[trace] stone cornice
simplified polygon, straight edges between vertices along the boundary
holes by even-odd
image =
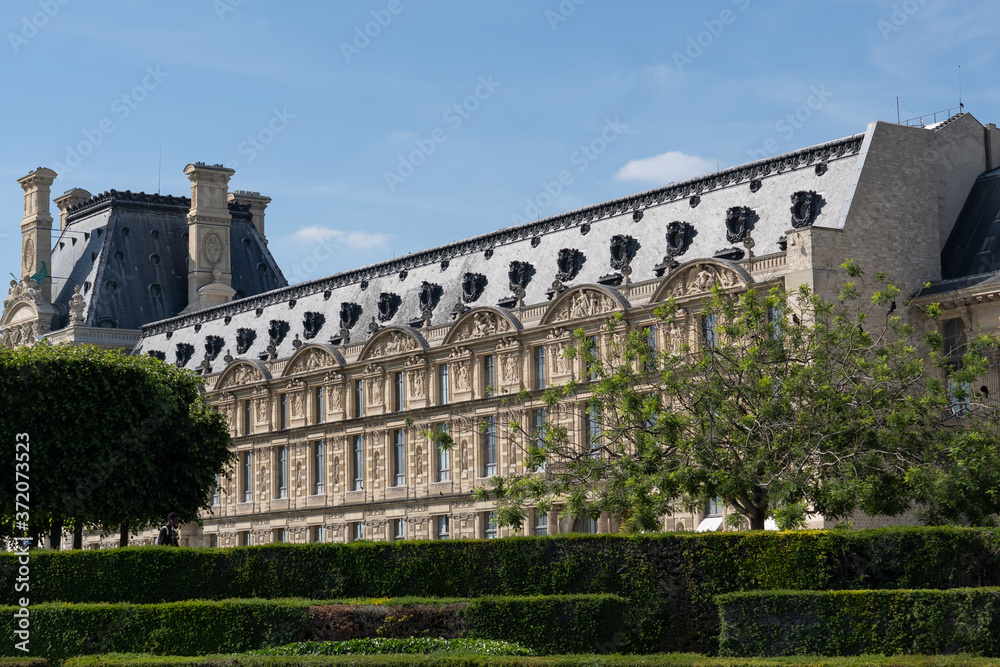
[[[515,226],[341,273],[283,288],[270,292],[142,326],[145,336],[159,334],[276,304],[313,294],[443,261],[532,237],[556,232],[564,228],[634,211],[804,167],[846,157],[860,152],[865,134],[852,136],[716,172],[708,175],[587,207],[534,222]]]
[[[170,195],[148,194],[144,192],[118,191],[113,189],[93,196],[89,199],[72,206],[67,210],[67,224],[86,217],[112,206],[121,206],[130,208],[160,210],[168,210],[178,213],[187,214],[190,209],[190,199],[186,197],[178,197]]]

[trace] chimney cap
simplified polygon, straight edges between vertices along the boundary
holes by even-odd
[[[203,162],[197,162],[187,165],[184,169],[184,174],[190,174],[196,171],[207,170],[224,172],[228,172],[231,175],[235,173],[235,170],[226,167],[220,164],[210,165]]]

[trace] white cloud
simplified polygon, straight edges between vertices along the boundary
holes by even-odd
[[[651,157],[631,160],[615,174],[614,180],[646,181],[665,184],[671,182],[678,181],[715,171],[716,167],[715,161],[691,155],[687,155],[678,151],[670,151]]]
[[[318,243],[327,242],[332,240],[349,248],[360,249],[369,249],[386,247],[387,242],[393,237],[389,234],[379,232],[349,231],[330,228],[322,225],[312,225],[301,227],[291,235],[292,240],[303,243]]]

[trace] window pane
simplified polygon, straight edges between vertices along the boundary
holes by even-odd
[[[288,464],[287,457],[287,447],[283,446],[279,448],[278,457],[278,498],[287,498],[287,468]]]
[[[535,516],[534,528],[533,529],[533,534],[537,536],[543,536],[547,535],[548,517],[546,512],[542,512],[536,509],[534,512]]]
[[[491,511],[488,512],[484,512],[483,517],[483,524],[484,538],[489,539],[497,539],[497,530],[495,513]]]
[[[484,476],[488,477],[497,475],[496,425],[495,424],[495,417],[491,416],[485,418],[484,422],[483,441]]]
[[[325,471],[325,445],[321,442],[314,443],[314,453],[313,462],[314,478],[313,495],[318,495],[324,493]]]
[[[449,539],[450,535],[449,530],[449,517],[446,515],[441,515],[436,518],[435,524],[436,526],[436,535],[437,539]]]
[[[436,443],[437,455],[437,481],[448,481],[450,478],[450,450],[444,448],[439,444]],[[448,432],[448,423],[442,423],[437,425],[436,430],[446,433]]]
[[[352,490],[359,490],[363,489],[363,435],[356,435],[354,438],[354,444],[352,456],[352,476],[353,474]]]
[[[494,355],[486,355],[483,360],[484,378],[484,395],[488,397],[493,395],[495,390],[495,380]]]
[[[442,364],[438,366],[438,400],[439,404],[444,405],[449,402],[449,369],[447,364]]]
[[[537,346],[534,351],[534,372],[535,390],[544,389],[546,385],[546,371],[545,346]]]
[[[394,455],[393,459],[394,477],[394,482],[396,486],[405,486],[405,470],[406,466],[405,459],[405,449],[404,432],[401,428],[394,431]]]
[[[323,423],[325,419],[324,390],[321,386],[314,389],[314,401],[315,423]]]

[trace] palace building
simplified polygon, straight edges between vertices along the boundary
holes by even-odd
[[[228,418],[238,460],[230,479],[221,479],[201,526],[181,531],[190,545],[230,546],[276,542],[480,538],[514,534],[494,524],[491,503],[473,501],[472,489],[523,465],[522,444],[506,425],[512,408],[523,425],[544,421],[543,390],[586,376],[581,360],[562,356],[572,331],[583,328],[606,350],[611,335],[601,326],[611,314],[622,313],[628,330],[644,330],[659,349],[712,336],[711,322],[701,317],[701,300],[715,283],[735,291],[762,284],[805,285],[825,295],[837,286],[845,257],[886,273],[919,301],[942,303],[942,333],[954,344],[977,329],[1000,330],[1000,131],[966,113],[929,126],[873,122],[864,133],[289,287],[265,247],[263,213],[268,199],[255,193],[227,192],[231,170],[199,164],[185,168],[192,182],[192,199],[114,192],[94,197],[75,189],[55,200],[61,212],[60,236],[52,247],[47,196],[55,173],[41,168],[20,180],[25,193],[21,282],[13,283],[0,322],[4,345],[29,344],[40,338],[125,346],[203,374],[210,402]],[[615,531],[613,519],[565,521],[556,509],[531,515],[518,535]],[[665,516],[665,530],[725,530],[726,507],[711,502],[702,512]],[[585,447],[601,434],[583,407],[561,411],[558,418]],[[657,328],[652,310],[672,295],[684,310],[686,327]],[[447,428],[456,446],[442,452],[424,433]],[[982,386],[1000,393],[996,362]],[[532,398],[511,408],[508,397],[526,390]],[[861,517],[854,525],[874,525],[877,519]]]

